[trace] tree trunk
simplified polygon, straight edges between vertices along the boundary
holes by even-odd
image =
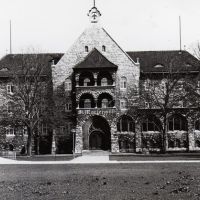
[[[27,155],[30,156],[31,156],[32,152],[32,132],[30,127],[28,127],[27,130],[28,134],[27,145]]]
[[[162,149],[163,153],[166,153],[167,149],[167,143],[168,145],[167,140],[168,140],[167,133],[167,120],[165,116],[164,118],[163,127],[164,125],[163,129],[163,133],[162,146],[163,148]]]
[[[39,146],[40,140],[39,136],[36,136],[36,153],[35,151],[36,155],[39,155]]]

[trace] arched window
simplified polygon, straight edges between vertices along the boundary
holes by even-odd
[[[117,130],[120,132],[127,132],[125,131],[131,132],[135,132],[135,124],[132,119],[131,117],[125,115],[123,116],[118,120],[117,125]]]
[[[107,86],[108,85],[108,81],[107,78],[102,78],[101,81],[101,86]]]
[[[171,117],[168,119],[168,129],[169,131],[182,130],[187,131],[187,123],[186,119],[185,119],[181,116],[175,115]]]
[[[106,50],[106,46],[103,45],[102,47],[102,51],[105,52]]]
[[[89,86],[90,84],[90,80],[91,79],[87,78],[85,79],[84,80],[84,86]]]
[[[106,108],[110,106],[109,105],[108,99],[103,99],[102,102],[102,108]]]
[[[72,84],[70,79],[67,79],[65,82],[65,88],[67,91],[71,91],[72,89]]]
[[[127,109],[127,100],[125,99],[121,99],[120,102],[120,108],[123,109]]]
[[[126,77],[122,77],[120,81],[120,88],[122,89],[126,89],[127,87],[127,78]]]
[[[97,84],[98,86],[102,86],[113,85],[113,78],[110,72],[108,71],[101,71],[98,73],[97,80]]]
[[[83,93],[80,97],[79,102],[79,106],[78,104],[79,108],[94,108],[95,106],[94,98],[93,98],[92,94],[86,93],[84,95]]]
[[[91,100],[89,99],[85,99],[84,102],[84,108],[91,108]]]
[[[94,86],[95,83],[93,73],[89,71],[85,71],[85,69],[79,76],[79,86]]]
[[[157,121],[154,119],[149,118],[145,119],[142,123],[142,131],[146,132],[149,131],[159,131],[159,125]]]
[[[113,98],[110,94],[106,93],[103,93],[99,95],[97,99],[97,106],[98,108],[102,108],[113,107],[115,102],[114,102]]]
[[[85,46],[85,52],[89,52],[89,47],[87,46]]]

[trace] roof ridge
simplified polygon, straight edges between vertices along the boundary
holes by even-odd
[[[134,53],[139,52],[189,52],[185,50],[180,50],[182,51],[178,50],[148,50],[146,51],[127,51],[127,53],[136,52]]]

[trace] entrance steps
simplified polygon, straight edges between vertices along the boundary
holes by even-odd
[[[88,155],[83,155],[85,156],[81,156],[74,159],[69,162],[72,163],[78,163],[76,164],[81,163],[79,164],[84,163],[108,163],[109,161],[109,156],[107,155],[96,156],[92,155],[94,156]]]
[[[109,162],[109,156],[110,152],[109,151],[95,150],[83,150],[82,152],[82,156],[80,156],[70,161],[72,163],[105,163]]]
[[[83,150],[82,152],[82,156],[109,156],[110,152],[109,151],[97,150]]]

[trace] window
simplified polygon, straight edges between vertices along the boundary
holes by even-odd
[[[197,120],[195,123],[195,130],[199,130],[200,132],[200,120]]]
[[[186,148],[188,147],[188,143],[185,139],[183,142],[183,147]]]
[[[7,110],[8,114],[12,114],[14,111],[14,109],[15,107],[13,102],[8,102],[7,106]]]
[[[71,133],[72,127],[72,123],[68,123],[67,125],[67,129],[68,133]]]
[[[117,123],[117,130],[121,132],[129,131],[131,132],[135,132],[135,124],[132,119],[131,117],[125,115],[121,117]]]
[[[71,111],[72,109],[72,104],[71,103],[67,103],[65,106],[65,111]]]
[[[65,87],[67,91],[71,91],[72,89],[72,85],[71,80],[67,79],[65,83]]]
[[[102,51],[105,52],[106,50],[106,46],[103,45],[102,47]]]
[[[146,109],[150,108],[150,103],[149,102],[145,102],[145,108],[148,108]]]
[[[197,93],[199,93],[200,95],[200,81],[198,81],[197,84]]]
[[[181,143],[180,139],[176,139],[174,140],[170,139],[168,143],[168,147],[171,148],[181,148]],[[183,146],[185,145],[184,143]]]
[[[175,142],[173,140],[169,140],[168,143],[168,147],[170,148],[174,148],[175,146]]]
[[[178,116],[175,116],[171,117],[168,121],[168,130],[171,131],[175,131],[182,130],[186,131],[187,129],[187,121],[182,118],[183,117]]]
[[[84,86],[90,86],[90,80],[91,79],[88,78],[84,79]]]
[[[159,127],[157,123],[153,120],[150,120],[148,117],[147,119],[143,121],[142,126],[142,131],[146,132],[151,131],[159,131]]]
[[[41,131],[42,135],[48,135],[48,126],[45,122],[45,124],[42,124],[41,127]]]
[[[59,135],[63,135],[61,136],[66,135],[66,131],[67,131],[65,126],[60,126],[59,129]]]
[[[120,99],[120,108],[123,109],[127,109],[127,100],[126,99],[122,99],[121,101]]]
[[[200,88],[200,81],[197,82],[197,87]]]
[[[127,81],[126,77],[122,77],[120,81],[120,88],[122,89],[126,89],[127,87]]]
[[[89,47],[87,46],[85,46],[85,52],[89,52]]]
[[[196,140],[195,145],[196,147],[200,148],[200,140]]]
[[[84,102],[84,108],[91,108],[91,100],[89,99],[85,99]]]
[[[25,125],[23,128],[23,135],[28,135],[27,127]]]
[[[101,86],[107,86],[108,84],[107,78],[102,78],[101,81]]]
[[[144,89],[145,91],[149,90],[150,86],[150,80],[148,79],[144,81]]]
[[[181,148],[181,143],[179,139],[176,139],[175,142],[175,146],[179,148]]]
[[[14,128],[10,127],[7,127],[6,130],[6,135],[13,136],[15,135]]]
[[[9,84],[8,86],[7,84],[7,94],[11,94],[11,96],[14,92],[14,86]]]
[[[108,99],[103,99],[102,102],[102,108],[106,108],[109,107],[108,103],[109,105]]]

